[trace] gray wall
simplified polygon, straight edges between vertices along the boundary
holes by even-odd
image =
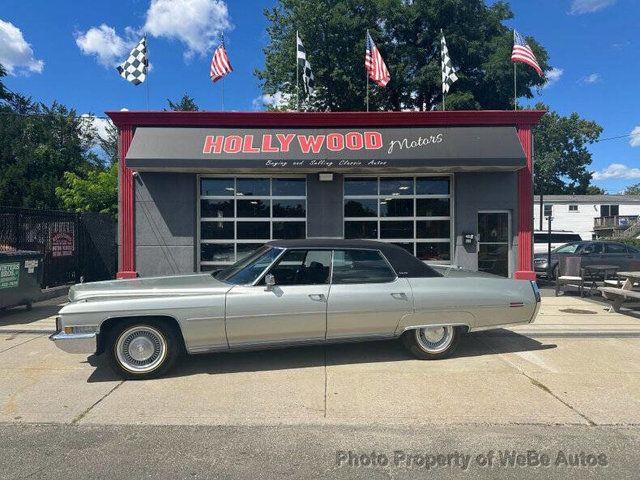
[[[324,237],[343,238],[343,175],[334,173],[332,182],[321,182],[317,173],[307,175],[307,237]]]
[[[517,269],[517,239],[518,223],[517,172],[501,172],[479,173],[457,173],[454,177],[455,191],[454,195],[455,209],[455,251],[454,262],[459,266],[466,269],[477,270],[478,266],[477,251],[477,244],[470,248],[464,245],[462,235],[464,233],[478,233],[477,218],[479,210],[507,210],[511,212],[511,243],[510,276]]]
[[[135,267],[140,276],[165,275],[194,272],[196,268],[196,252],[195,239],[197,234],[196,227],[197,206],[196,174],[141,172],[134,177],[135,199]]]

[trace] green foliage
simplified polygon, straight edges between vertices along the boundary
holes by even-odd
[[[589,185],[586,190],[585,193],[587,195],[604,195],[607,193],[604,189],[594,185]]]
[[[592,174],[588,169],[592,161],[592,157],[586,146],[597,140],[602,132],[602,127],[595,122],[581,118],[576,112],[568,116],[564,116],[552,111],[548,111],[534,131],[534,146],[535,166],[534,189],[536,194],[542,193],[546,195],[555,194],[584,194],[593,192],[598,188],[590,185]],[[547,105],[539,103],[535,109],[550,110]],[[598,189],[598,194],[603,190]]]
[[[118,154],[118,131],[116,126],[111,122],[109,122],[106,128],[106,137],[98,137],[98,143],[100,147],[106,155],[108,160],[108,163],[111,164],[117,163],[119,159]]]
[[[624,189],[624,194],[627,195],[640,195],[640,183],[637,183],[626,187],[625,191]]]
[[[274,8],[265,10],[269,42],[265,49],[265,69],[255,71],[265,94],[283,93],[290,100],[284,108],[294,109],[296,101],[295,34],[298,29],[319,88],[313,98],[302,102],[303,109],[320,111],[363,110],[365,106],[366,78],[364,67],[365,33],[368,28],[391,73],[391,81],[384,89],[370,83],[370,106],[372,110],[429,110],[441,107],[440,29],[444,32],[452,61],[459,71],[459,80],[453,86],[447,98],[447,109],[513,109],[513,64],[510,60],[513,37],[512,31],[502,23],[514,16],[507,4],[499,1],[487,6],[483,0],[318,0],[280,0]],[[543,86],[544,82],[531,67],[520,65],[517,70],[518,96],[532,98],[532,88]],[[533,38],[527,38],[544,71],[548,68],[548,54]]]
[[[64,172],[64,185],[56,187],[55,191],[56,195],[60,200],[65,210],[80,212],[91,212],[108,213],[113,215],[117,214],[117,198],[118,164],[113,162],[110,167],[104,170],[96,168],[89,170],[82,176],[71,172]]]
[[[170,110],[175,111],[198,111],[199,109],[194,99],[185,93],[179,101],[175,103],[168,99],[167,100]]]

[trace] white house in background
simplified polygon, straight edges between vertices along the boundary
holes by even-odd
[[[640,216],[640,196],[632,195],[551,195],[543,197],[543,212],[542,231],[548,228],[546,217],[552,215],[552,229],[571,231],[580,234],[583,240],[590,240],[595,237],[602,238],[609,237],[612,233],[621,231],[637,221]],[[536,195],[534,199],[534,230],[540,230],[540,197]]]

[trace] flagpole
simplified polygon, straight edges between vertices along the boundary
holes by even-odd
[[[517,110],[517,62],[513,62],[514,66],[514,110]],[[515,46],[516,35],[516,32],[514,28],[513,33],[513,40]]]
[[[296,43],[295,52],[296,74],[296,105],[297,111],[300,111],[299,84],[299,72],[298,49],[298,43],[299,33],[297,29],[296,32]]]
[[[445,98],[446,94],[445,92],[444,65],[444,59],[442,39],[441,41],[441,67],[442,89],[442,111],[445,111]],[[443,30],[441,28],[441,38],[444,38]]]
[[[221,106],[223,112],[225,110],[224,99],[224,76],[226,76],[226,72],[225,75],[222,76],[221,81]],[[221,41],[223,49],[225,48],[224,41],[224,33],[222,30],[221,35]]]
[[[369,112],[369,73],[365,66],[366,86],[366,111]],[[369,36],[369,32],[368,28],[366,32],[365,45],[365,50],[367,47],[367,41]]]

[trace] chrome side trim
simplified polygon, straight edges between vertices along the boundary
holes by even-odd
[[[54,342],[56,346],[67,353],[88,354],[96,353],[97,348],[97,333],[70,334],[66,334],[62,332],[58,332],[49,336],[50,340]]]

